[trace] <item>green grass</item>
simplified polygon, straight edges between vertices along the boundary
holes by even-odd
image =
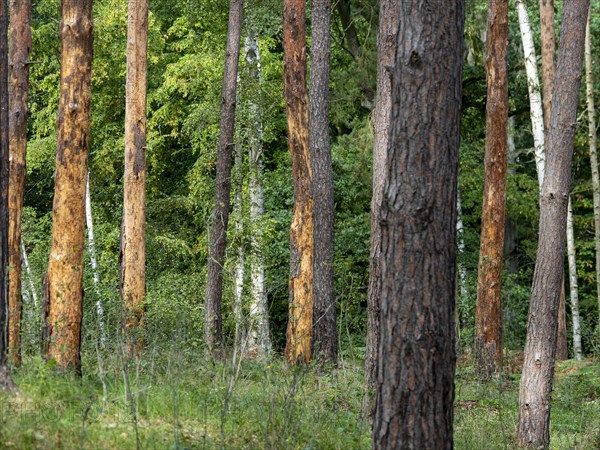
[[[146,449],[246,448],[301,449],[367,449],[371,447],[370,427],[359,417],[363,391],[361,362],[344,362],[334,374],[321,373],[313,367],[298,369],[289,368],[279,360],[269,362],[245,361],[238,367],[211,363],[191,353],[172,352],[163,357],[150,353],[140,361],[130,361],[125,368],[117,354],[102,359],[105,372],[101,378],[96,370],[85,372],[81,378],[56,374],[52,365],[33,358],[26,359],[23,367],[14,371],[14,377],[21,391],[16,395],[1,394],[0,399],[0,448],[33,449],[127,449],[139,447]],[[518,395],[518,375],[512,375],[503,381],[481,384],[472,380],[472,367],[462,366],[456,372],[455,447],[459,449],[512,449],[517,447],[515,437]],[[600,364],[589,361],[579,362],[569,361],[558,365],[553,401],[552,420],[552,449],[600,449]],[[96,367],[92,359],[83,367]],[[103,399],[103,379],[106,395]]]

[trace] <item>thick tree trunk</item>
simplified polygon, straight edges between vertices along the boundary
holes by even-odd
[[[534,143],[534,152],[538,179],[538,183],[540,190],[543,182],[545,170],[544,125],[542,100],[541,96],[535,50],[532,31],[527,10],[523,0],[516,0],[517,9],[523,47],[530,102],[530,114],[531,118]]]
[[[591,10],[589,11],[586,29],[585,52],[586,84],[586,93],[588,117],[588,134],[592,179],[595,233],[596,272],[596,281],[599,315],[598,320],[600,325],[600,177],[598,168],[597,145],[596,120],[595,115],[594,88],[591,35],[590,29],[591,19]]]
[[[380,336],[381,261],[381,246],[380,207],[383,196],[391,110],[391,77],[395,63],[394,59],[398,29],[399,13],[399,2],[392,0],[382,0],[380,6],[378,44],[378,65],[376,98],[373,119],[374,127],[373,170],[373,190],[371,204],[371,235],[369,283],[367,297],[367,329],[365,363],[365,378],[366,386],[369,391],[376,389],[377,376],[378,352]],[[365,398],[363,404],[363,414],[373,415],[373,405],[369,392]]]
[[[309,114],[309,143],[312,174],[312,194],[315,201],[313,210],[314,230],[314,266],[313,355],[320,361],[332,364],[337,364],[338,340],[336,322],[336,308],[334,292],[334,203],[333,180],[328,114],[329,110],[330,37],[331,0],[312,0],[311,28],[312,33],[310,79]]]
[[[549,130],[547,158],[547,172],[542,189],[540,212],[539,242],[531,296],[523,373],[520,384],[518,436],[521,444],[544,448],[549,446],[550,396],[553,380],[556,351],[558,312],[562,279],[566,229],[567,206],[571,181],[571,166],[580,81],[584,49],[585,27],[589,4],[589,0],[573,0],[564,4],[560,42]]]
[[[306,15],[304,0],[284,0],[284,18],[283,22],[284,44],[284,81],[288,130],[288,144],[291,156],[294,188],[294,210],[290,233],[290,247],[289,316],[285,354],[291,364],[307,362],[311,360],[311,338],[313,322],[313,261],[314,257],[313,220],[312,175],[308,136],[308,99],[306,87],[306,37],[305,33]]]
[[[120,292],[126,311],[125,325],[128,333],[129,348],[134,353],[142,344],[140,329],[144,308],[145,284],[145,218],[146,186],[146,113],[147,83],[148,12],[148,0],[129,0],[128,7],[126,103],[125,122],[125,149],[123,217],[122,222],[121,249]]]
[[[381,231],[381,336],[378,361],[378,387],[372,446],[377,449],[410,448],[452,449],[455,354],[454,346],[457,176],[460,133],[461,79],[463,50],[464,2],[431,1],[425,9],[419,1],[400,1],[395,63],[392,73],[392,108],[384,192],[379,211]]]
[[[505,220],[506,212],[506,185],[508,126],[508,84],[507,61],[508,33],[508,0],[490,0],[488,14],[488,28],[486,48],[486,67],[487,89],[486,116],[486,143],[484,169],[485,173],[482,212],[482,225],[479,261],[476,312],[475,347],[475,373],[478,379],[489,380],[493,376],[500,373],[502,362],[502,335],[501,286],[503,262]]]
[[[25,166],[27,142],[27,127],[28,111],[27,100],[29,81],[29,56],[32,43],[31,26],[31,0],[11,0],[10,5],[9,89],[9,134],[10,176],[8,197],[9,219],[8,252],[9,280],[8,297],[10,316],[9,325],[9,355],[14,365],[21,365],[21,338],[22,302],[22,265],[20,248],[22,229],[22,213],[25,184]]]
[[[252,224],[251,237],[252,254],[251,275],[251,288],[250,321],[249,331],[251,342],[256,351],[260,352],[263,356],[267,356],[271,353],[272,347],[270,336],[268,314],[268,306],[265,285],[265,270],[263,252],[264,241],[261,222],[264,214],[263,175],[262,119],[259,105],[252,101],[250,108],[251,114],[254,120],[250,140],[249,173],[250,219]],[[256,87],[260,88],[261,76],[260,54],[257,36],[253,33],[246,40],[245,49],[250,78],[254,82]]]
[[[94,284],[94,289],[96,297],[96,317],[98,332],[98,337],[100,345],[104,348],[106,340],[103,315],[104,315],[100,289],[100,281],[95,242],[92,210],[90,188],[90,174],[88,170],[86,181],[86,196],[85,201],[86,223],[88,234],[88,248],[89,252]]]
[[[576,261],[576,253],[573,222],[572,215],[572,203],[570,198],[568,207],[569,213],[567,219],[567,249],[569,269],[569,279],[571,306],[571,311],[573,326],[573,346],[574,356],[576,360],[582,360],[582,348],[580,323],[577,274]]]
[[[217,152],[216,179],[216,201],[212,219],[212,223],[209,246],[208,275],[206,289],[204,335],[208,351],[216,357],[220,352],[222,340],[222,321],[221,316],[223,271],[227,238],[227,229],[229,217],[234,126],[236,99],[236,93],[242,22],[242,0],[230,0],[230,7],[222,93],[220,131]]]
[[[52,226],[52,243],[48,267],[49,339],[48,358],[56,360],[58,366],[64,369],[70,368],[80,371],[80,354],[83,289],[83,253],[85,237],[85,192],[87,169],[90,122],[91,71],[93,42],[92,0],[61,0],[62,19],[60,27],[61,57],[60,101],[58,111],[58,134]]]
[[[6,0],[0,0],[0,391],[9,389],[11,384],[10,374],[7,367],[9,316],[8,288],[7,283],[8,246],[9,219],[8,206],[9,160],[9,121],[8,48],[8,5]]]
[[[356,29],[353,23],[350,6],[350,0],[338,0],[336,3],[343,29],[347,50],[353,57],[357,58],[360,53],[360,45]]]

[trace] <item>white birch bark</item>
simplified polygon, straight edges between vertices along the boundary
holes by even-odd
[[[87,174],[86,187],[85,208],[86,218],[86,222],[88,233],[88,244],[90,256],[90,260],[94,283],[94,289],[96,296],[96,305],[97,321],[100,343],[103,348],[105,344],[104,313],[101,299],[100,282],[94,234],[92,210],[91,205],[91,199],[89,179],[89,170]]]
[[[233,211],[233,215],[235,222],[235,232],[237,244],[234,283],[234,315],[236,335],[236,345],[239,345],[245,333],[243,321],[243,287],[245,272],[245,246],[243,240],[244,225],[243,224],[243,207],[242,203],[243,199],[243,180],[242,175],[243,153],[243,149],[241,145],[235,145],[236,152],[234,164],[235,184],[235,191]]]
[[[34,308],[37,310],[39,303],[38,296],[35,287],[34,283],[34,279],[29,261],[24,243],[24,242],[21,238],[21,246],[22,262],[25,268],[25,271],[27,275],[28,282],[29,288],[29,292],[33,301]]]
[[[588,137],[592,176],[594,214],[595,232],[596,274],[597,294],[598,298],[599,314],[600,312],[600,177],[598,168],[596,124],[595,113],[595,107],[593,93],[594,84],[592,68],[592,53],[590,27],[591,13],[591,5],[586,28],[585,51],[586,91],[589,131]]]
[[[569,199],[568,207],[567,226],[567,247],[569,271],[569,279],[573,328],[573,347],[575,359],[580,361],[582,358],[582,350],[580,324],[579,306],[578,297],[578,288],[576,264],[576,255],[573,220],[571,199]]]
[[[265,355],[269,355],[272,348],[269,329],[268,314],[268,306],[265,285],[265,274],[264,259],[262,251],[264,240],[261,225],[264,212],[264,206],[262,174],[263,170],[262,156],[263,152],[262,143],[262,120],[259,106],[255,101],[251,101],[250,108],[250,113],[254,120],[255,129],[251,136],[250,154],[249,161],[250,166],[249,179],[250,211],[250,218],[252,225],[251,239],[253,258],[251,269],[250,331],[249,336],[251,343]],[[250,71],[250,75],[259,86],[261,79],[261,67],[260,54],[257,37],[252,33],[246,38],[245,45],[246,61]]]
[[[464,234],[464,225],[462,217],[462,209],[461,202],[460,191],[458,191],[457,196],[457,221],[456,226],[458,251],[460,255],[463,255],[465,251]],[[464,299],[467,295],[467,272],[466,268],[463,263],[458,265],[459,281],[459,290],[460,296]]]
[[[526,7],[522,0],[516,0],[517,9],[524,54],[525,65],[528,84],[530,102],[532,129],[534,144],[534,152],[540,192],[545,171],[544,125],[543,108],[536,56],[531,25]]]

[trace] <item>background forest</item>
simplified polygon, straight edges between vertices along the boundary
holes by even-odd
[[[59,97],[60,47],[57,29],[61,11],[58,0],[38,0],[33,7],[27,167],[23,238],[31,270],[24,272],[23,370],[15,376],[21,386],[35,386],[40,396],[52,385],[66,401],[60,413],[56,408],[45,418],[59,422],[65,414],[82,422],[81,442],[101,442],[100,446],[139,446],[138,422],[155,424],[157,437],[147,433],[143,446],[153,447],[169,429],[176,449],[221,443],[229,447],[283,447],[301,442],[297,448],[352,448],[370,445],[368,426],[359,418],[367,317],[372,179],[373,113],[376,84],[379,1],[341,0],[333,8],[331,36],[330,126],[335,196],[335,282],[341,366],[353,370],[323,377],[298,370],[288,377],[278,356],[264,365],[252,361],[223,363],[200,389],[192,384],[214,368],[202,367],[205,288],[210,218],[215,198],[215,168],[228,11],[227,1],[161,0],[150,1],[148,83],[146,312],[143,320],[148,359],[134,363],[121,360],[111,349],[118,348],[123,311],[119,294],[119,253],[122,208],[126,58],[127,2],[119,0],[94,1],[94,55],[92,81],[92,116],[89,161],[91,198],[99,279],[96,284],[86,253],[83,341],[83,375],[99,380],[94,388],[75,388],[53,377],[39,358],[41,334],[41,279],[48,265],[57,138],[56,119]],[[282,3],[274,0],[249,0],[244,4],[242,42],[250,33],[258,39],[262,77],[259,84],[251,75],[243,47],[240,61],[235,143],[244,153],[243,164],[236,164],[233,177],[241,180],[243,204],[230,220],[223,292],[224,337],[227,346],[235,339],[235,264],[239,245],[250,249],[253,226],[262,229],[271,338],[277,355],[283,352],[288,315],[289,234],[293,205],[293,191],[283,91]],[[516,9],[511,1],[509,31],[510,138],[505,255],[502,295],[507,371],[520,372],[518,360],[524,344],[537,241],[539,191],[533,149],[528,90]],[[465,30],[465,54],[459,182],[460,208],[457,349],[464,362],[457,372],[458,383],[470,376],[469,359],[474,336],[485,139],[486,86],[483,55],[488,2],[468,0]],[[593,207],[585,99],[583,83],[573,165],[572,195],[577,257],[577,274],[583,353],[587,358],[600,358]],[[458,441],[465,448],[476,448],[486,434],[477,435],[469,413],[482,405],[468,403],[472,397],[487,397],[491,417],[515,399],[500,383],[491,386],[469,385],[458,391]],[[248,152],[255,126],[256,104],[262,117],[264,214],[259,224],[250,221]],[[244,429],[244,411],[262,388],[270,390],[283,415],[277,419],[270,416],[245,439],[230,437],[232,428]],[[578,373],[557,383],[558,411],[578,408],[582,399],[599,402],[598,375],[590,382]],[[600,442],[600,430],[581,427],[577,431],[562,429],[558,448],[592,448]],[[22,436],[12,443],[18,448],[20,441],[43,447],[57,441],[53,431],[38,432],[34,425],[24,425]],[[499,437],[498,448],[509,448],[514,413],[486,420]],[[130,421],[128,408],[114,411],[120,401],[132,406],[135,437],[128,431],[103,443],[100,429]],[[85,431],[87,416],[101,413],[87,406],[103,391],[102,414],[115,414],[90,437]],[[594,57],[600,56],[600,3],[592,1],[591,31]],[[214,434],[187,419],[204,410],[204,425],[215,411],[220,412]],[[256,379],[232,407],[236,382],[243,371]],[[97,301],[102,303],[107,348],[98,348]],[[527,0],[536,46],[540,49],[537,1]],[[158,371],[169,381],[155,397],[145,393]],[[291,418],[295,414],[312,423],[329,422],[335,431],[319,431]],[[566,299],[569,355],[572,343],[570,302]],[[594,64],[595,92],[600,92],[600,64]],[[173,423],[158,423],[162,408],[168,411]],[[310,408],[305,401],[312,396],[322,406]],[[249,297],[249,282],[244,284],[243,298]],[[573,418],[558,419],[566,428]],[[220,394],[211,401],[211,388]]]

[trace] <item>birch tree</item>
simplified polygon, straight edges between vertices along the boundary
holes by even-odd
[[[571,181],[571,167],[579,89],[584,52],[585,28],[590,0],[573,0],[564,4],[560,41],[549,130],[547,156],[547,176],[544,180],[541,194],[539,240],[530,304],[524,362],[519,394],[519,411],[518,434],[521,445],[546,448],[549,444],[550,402],[556,352],[557,324],[565,245],[567,206]]]
[[[573,346],[574,356],[576,360],[582,360],[582,355],[581,330],[579,309],[577,271],[576,264],[576,250],[574,244],[574,230],[573,221],[567,221],[567,250],[569,270],[569,278],[573,335]],[[572,218],[572,203],[569,197],[568,209],[571,213],[570,215]]]
[[[591,8],[586,25],[585,56],[586,84],[586,97],[588,117],[588,134],[590,158],[592,177],[593,200],[594,210],[595,238],[596,270],[596,282],[599,313],[598,322],[600,325],[600,177],[598,169],[597,144],[596,121],[595,114],[594,87],[591,36]]]
[[[60,368],[81,371],[80,353],[83,291],[83,253],[85,237],[85,196],[88,156],[90,120],[91,74],[93,39],[92,0],[62,0],[61,6],[62,16],[60,27],[61,54],[60,97],[58,111],[58,135],[52,221],[52,241],[48,269],[48,322],[49,344],[47,357],[55,360]]]
[[[20,245],[22,237],[22,212],[25,188],[25,167],[27,144],[27,130],[28,110],[27,101],[29,82],[29,58],[32,42],[31,25],[31,0],[11,0],[10,4],[9,51],[9,139],[10,168],[8,195],[9,222],[8,241],[8,264],[10,268],[9,275],[8,300],[10,313],[9,328],[9,354],[14,365],[21,365],[21,342],[22,300],[22,258],[20,250]]]

